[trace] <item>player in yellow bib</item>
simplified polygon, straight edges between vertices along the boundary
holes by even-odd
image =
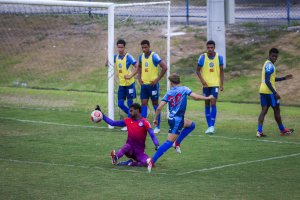
[[[119,53],[114,55],[114,59],[115,69],[118,75],[119,80],[118,95],[118,107],[125,112],[128,116],[129,117],[130,115],[129,108],[133,103],[133,99],[137,98],[136,97],[136,91],[135,84],[134,75],[137,74],[137,69],[138,65],[136,60],[133,57],[133,56],[125,51],[126,42],[122,39],[121,39],[117,41],[117,46],[118,52]],[[124,104],[126,99],[127,99],[127,106]],[[127,131],[126,127],[125,127],[121,130]]]
[[[196,72],[203,86],[203,96],[207,97],[212,94],[215,98],[210,100],[205,100],[205,113],[208,129],[204,132],[207,134],[213,134],[215,131],[215,124],[217,112],[217,108],[216,106],[219,90],[223,92],[224,86],[224,80],[223,61],[223,57],[216,52],[215,51],[215,42],[211,40],[206,43],[207,53],[201,54],[198,60],[198,65],[196,69]]]
[[[280,112],[280,96],[276,90],[275,83],[275,82],[280,81],[287,80],[292,78],[294,77],[290,74],[283,77],[276,77],[276,69],[274,65],[274,64],[277,60],[279,52],[277,48],[273,48],[269,50],[269,55],[268,59],[264,64],[262,70],[262,76],[261,83],[259,91],[260,95],[260,101],[262,109],[258,119],[258,127],[256,136],[259,137],[263,137],[267,136],[263,133],[263,124],[265,116],[267,113],[270,106],[273,108],[274,112],[274,116],[279,128],[281,137],[282,136],[289,135],[295,130],[291,129],[285,128],[282,122]]]
[[[139,55],[138,74],[138,79],[141,85],[141,90],[140,95],[142,106],[142,115],[145,119],[147,116],[147,109],[149,98],[151,99],[155,112],[158,106],[159,94],[159,82],[166,72],[167,68],[166,63],[160,58],[158,54],[150,50],[150,42],[147,40],[143,40],[141,43],[143,53]],[[154,133],[160,133],[160,115],[158,118],[158,125],[154,128]],[[160,74],[158,66],[162,67],[161,68]]]

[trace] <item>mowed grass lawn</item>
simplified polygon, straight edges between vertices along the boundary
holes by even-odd
[[[2,88],[0,92],[2,96],[0,110],[0,199],[273,199],[300,199],[300,177],[299,168],[300,164],[299,107],[290,107],[282,106],[282,114],[285,125],[296,130],[292,136],[286,137],[280,137],[271,111],[266,118],[264,129],[268,137],[264,139],[255,138],[257,116],[261,107],[257,104],[241,104],[220,102],[218,106],[217,133],[213,136],[208,136],[204,134],[206,126],[204,121],[203,102],[189,101],[187,116],[196,122],[196,130],[182,142],[182,154],[176,154],[174,149],[170,149],[158,162],[150,175],[145,168],[120,167],[111,165],[109,154],[112,148],[118,149],[125,143],[126,135],[117,128],[109,130],[104,122],[97,124],[90,122],[89,117],[91,109],[99,99],[105,101],[99,94],[61,91],[50,91],[28,90],[26,97],[28,101],[17,104],[13,99],[22,96],[22,90]],[[157,136],[161,144],[166,140],[167,123],[165,118],[162,123],[162,133]],[[146,153],[151,156],[155,151],[150,138],[148,136]],[[73,108],[54,102],[64,102],[69,98],[73,100]],[[76,103],[86,98],[90,99],[84,105]],[[36,99],[40,92],[40,99],[35,101],[28,99]],[[48,92],[49,98],[45,96]]]

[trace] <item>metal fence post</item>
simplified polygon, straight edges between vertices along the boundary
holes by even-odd
[[[186,0],[186,24],[189,25],[189,0]]]
[[[287,8],[287,16],[288,26],[290,26],[290,12],[291,0],[287,0],[286,2],[287,6],[286,4]]]

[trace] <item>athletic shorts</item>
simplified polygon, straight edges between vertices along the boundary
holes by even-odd
[[[209,95],[213,95],[216,100],[218,97],[219,87],[203,87],[203,96],[208,97]]]
[[[118,100],[126,100],[126,98],[129,99],[135,99],[136,97],[136,92],[135,83],[134,83],[129,86],[119,86],[118,91]]]
[[[159,83],[158,83],[154,86],[146,84],[141,85],[141,91],[140,96],[141,100],[146,99],[152,98],[150,99],[153,100],[158,100],[159,98]]]
[[[260,102],[262,107],[264,106],[268,106],[275,107],[279,105],[280,105],[280,101],[278,98],[277,100],[274,94],[260,94]]]
[[[125,153],[126,157],[131,158],[138,162],[144,163],[144,164],[148,163],[146,161],[148,157],[148,155],[144,152],[144,148],[139,148],[132,144],[128,143],[124,144],[122,148],[120,149]]]
[[[184,125],[184,117],[180,116],[176,116],[172,118],[170,118],[168,119],[169,129],[169,133],[174,134],[178,134],[176,135],[180,134],[181,131]]]

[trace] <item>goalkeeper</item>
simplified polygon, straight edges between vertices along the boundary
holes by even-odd
[[[115,121],[109,118],[103,114],[103,120],[108,124],[112,126],[117,126],[122,127],[126,126],[128,130],[128,135],[127,140],[123,147],[115,153],[114,148],[111,152],[112,164],[116,165],[120,165],[139,166],[143,167],[147,166],[147,160],[148,156],[145,152],[145,145],[147,133],[148,132],[155,146],[155,149],[158,149],[159,143],[152,129],[150,124],[147,119],[141,116],[141,105],[137,103],[133,103],[130,107],[130,117],[126,118],[123,120]],[[124,155],[131,159],[121,162],[117,161]],[[99,106],[97,106],[96,109],[101,111]]]

